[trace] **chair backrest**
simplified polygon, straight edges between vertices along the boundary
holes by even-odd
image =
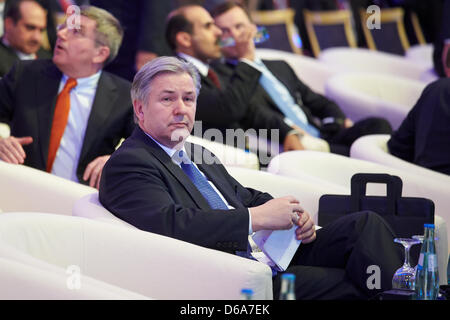
[[[424,72],[429,68],[425,65],[415,63],[403,57],[385,52],[371,50],[363,48],[331,48],[322,52],[319,57],[320,61],[332,66],[336,69],[343,72],[354,71],[380,73],[408,78],[415,80],[420,80]]]
[[[76,200],[88,194],[97,193],[96,189],[62,178],[46,172],[22,165],[11,164],[0,161],[0,209],[5,212],[20,211],[37,211],[67,215],[71,215],[72,207]]]
[[[381,134],[383,135],[369,135],[358,138],[352,145],[350,150],[350,154],[352,158],[370,161],[400,170],[436,181],[446,184],[450,187],[450,177],[448,175],[425,168],[399,158],[389,153],[387,143],[390,138],[390,135]]]
[[[337,103],[348,117],[354,121],[360,120],[369,116],[377,116],[386,118],[394,129],[398,128],[408,113],[417,101],[426,85],[425,83],[408,79],[385,74],[348,72],[336,75],[332,77],[327,81],[326,88],[326,95]]]
[[[99,201],[98,192],[91,194],[87,195],[81,198],[74,203],[72,211],[72,216],[85,217],[93,220],[102,221],[107,223],[131,228],[135,228],[134,226],[120,219],[114,215],[104,207]]]
[[[269,35],[269,39],[255,46],[258,48],[268,48],[301,54],[302,52],[302,46],[300,37],[296,26],[294,22],[295,11],[289,8],[287,9],[274,10],[254,11],[249,12],[254,23],[260,26],[264,26],[267,30]]]
[[[206,148],[214,154],[221,162],[223,164],[228,167],[233,167],[233,166],[249,168],[259,170],[259,163],[258,156],[254,153],[225,144],[223,144],[227,141],[216,142],[201,138],[196,136],[190,135],[187,139],[187,141],[196,144],[200,145]],[[226,139],[222,135],[220,138]]]
[[[351,11],[347,10],[321,11],[312,11],[305,9],[303,12],[306,28],[311,44],[314,56],[318,57],[322,50],[333,47],[356,47],[357,45],[355,36],[352,25],[352,15]]]
[[[281,197],[291,195],[297,198],[304,209],[310,213],[316,223],[317,223],[317,219],[318,203],[320,198],[323,194],[332,192],[345,194],[347,189],[336,186],[325,186],[319,183],[314,183],[314,181],[304,181],[297,179],[261,171],[252,170],[234,167],[228,169],[228,172],[239,182],[246,187],[252,188],[260,191],[269,193],[274,197]]]
[[[367,28],[367,20],[372,16],[364,9],[360,9],[360,16],[367,45],[370,49],[382,51],[400,55],[403,55],[410,45],[406,33],[403,20],[404,16],[404,10],[401,8],[388,8],[380,10],[380,24],[379,28]]]
[[[411,12],[410,15],[410,17],[413,28],[417,41],[419,45],[426,45],[426,41],[422,28],[420,24],[419,17],[418,19],[417,13],[413,12]]]

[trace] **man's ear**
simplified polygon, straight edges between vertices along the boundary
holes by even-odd
[[[97,48],[97,54],[94,56],[93,61],[94,63],[99,64],[104,64],[107,59],[109,58],[110,54],[110,48],[107,46],[102,45],[98,47]]]
[[[136,118],[140,121],[142,121],[144,117],[143,109],[144,105],[143,104],[140,100],[136,99],[133,102],[133,107]]]
[[[9,32],[11,28],[15,26],[15,24],[12,18],[11,17],[7,17],[4,21],[4,29],[5,33],[8,33]]]
[[[177,33],[175,39],[178,46],[185,48],[190,48],[192,44],[192,36],[187,32],[182,31]]]

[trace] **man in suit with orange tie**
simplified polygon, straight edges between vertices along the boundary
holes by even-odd
[[[52,60],[22,61],[16,64],[0,82],[0,122],[6,122],[11,127],[11,136],[0,140],[0,159],[8,163],[23,164],[55,174],[64,178],[98,187],[103,165],[115,149],[121,138],[129,136],[134,128],[133,110],[129,93],[130,83],[123,79],[103,71],[103,67],[115,58],[121,43],[123,32],[119,22],[110,14],[104,10],[90,6],[81,7],[80,16],[69,16],[65,24],[59,27],[57,40]]]

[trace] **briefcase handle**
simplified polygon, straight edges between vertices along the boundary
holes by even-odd
[[[369,173],[357,173],[352,176],[351,181],[351,197],[350,203],[352,212],[361,211],[361,199],[366,196],[366,191],[367,183],[382,183],[387,185],[386,191],[387,205],[388,212],[397,213],[396,207],[397,201],[402,195],[402,180],[397,176],[387,174]]]

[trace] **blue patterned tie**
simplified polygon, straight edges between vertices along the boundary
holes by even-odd
[[[277,79],[261,60],[255,60],[255,64],[259,66],[262,70],[262,75],[260,78],[259,82],[278,107],[282,113],[296,125],[303,129],[311,135],[315,137],[320,137],[320,131],[309,123],[308,122],[306,115],[300,107],[296,103],[294,99],[282,82]]]
[[[180,165],[182,169],[191,180],[200,192],[210,205],[212,209],[217,209],[228,210],[228,207],[218,194],[212,187],[207,180],[197,168],[197,167],[193,165],[191,161],[187,161],[183,151],[179,151],[179,157],[184,161],[181,161]]]

